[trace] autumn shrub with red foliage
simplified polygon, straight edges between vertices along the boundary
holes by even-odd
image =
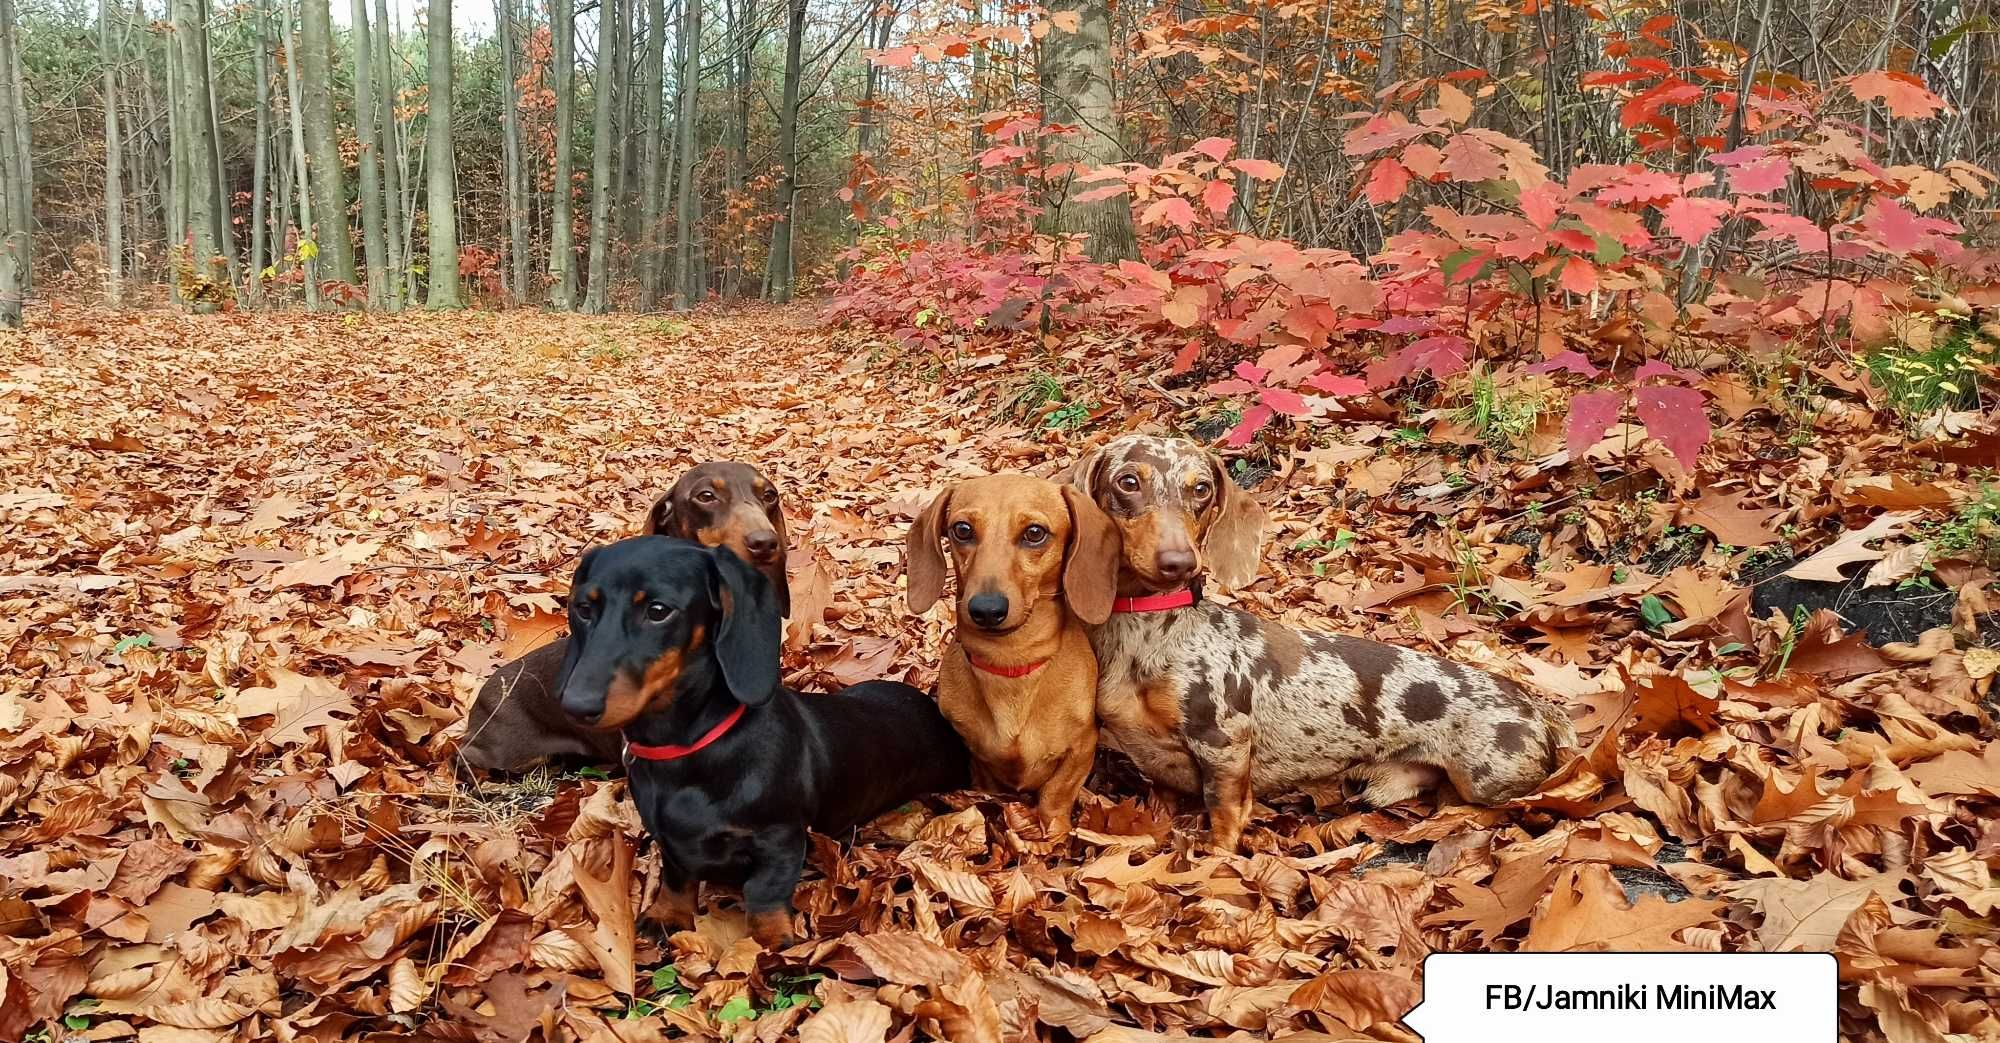
[[[1151,166],[1135,163],[1085,170],[1039,165],[1036,136],[1064,133],[1017,113],[992,124],[1005,134],[979,161],[1043,192],[1006,198],[1010,220],[984,221],[970,240],[869,242],[852,255],[860,264],[835,296],[831,317],[894,332],[908,344],[934,349],[1012,330],[1048,332],[1112,324],[1146,329],[1174,349],[1171,373],[1233,363],[1233,376],[1206,388],[1242,411],[1226,442],[1246,446],[1280,416],[1301,420],[1339,412],[1338,399],[1454,377],[1479,364],[1525,375],[1560,374],[1570,399],[1567,439],[1572,455],[1587,451],[1629,411],[1686,468],[1711,436],[1703,374],[1754,358],[1861,350],[1960,322],[2000,303],[2000,257],[1941,212],[1987,199],[1995,176],[1963,161],[1936,168],[1882,163],[1870,155],[1866,128],[1831,114],[1834,100],[1880,101],[1895,120],[1930,118],[1944,103],[1908,74],[1871,71],[1822,87],[1777,77],[1740,92],[1739,76],[1710,65],[1679,65],[1662,56],[1627,56],[1625,71],[1585,77],[1612,104],[1639,160],[1554,170],[1530,143],[1475,124],[1483,72],[1401,84],[1345,136],[1344,152],[1365,169],[1359,193],[1395,231],[1367,258],[1254,235],[1237,186],[1284,178],[1277,163],[1236,157],[1236,142],[1212,136]],[[1022,231],[1064,198],[1080,203],[1126,195],[1142,240],[1141,258],[1100,266],[1084,259],[1078,241]],[[1672,54],[1658,18],[1632,41]]]

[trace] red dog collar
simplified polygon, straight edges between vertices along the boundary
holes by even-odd
[[[1048,662],[1047,660],[1016,666],[1000,666],[984,662],[974,657],[968,650],[965,655],[969,663],[976,669],[998,676],[1010,678],[1018,678],[1027,676],[1038,670]]]
[[[1198,601],[1196,592],[1190,587],[1160,594],[1115,599],[1112,608],[1112,613],[1146,613],[1163,611],[1191,606]]]
[[[716,742],[744,716],[746,707],[739,703],[731,713],[693,744],[684,746],[678,745],[647,745],[625,741],[626,750],[634,758],[656,761],[668,761],[687,757]]]

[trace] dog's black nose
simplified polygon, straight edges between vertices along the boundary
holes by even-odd
[[[745,548],[752,564],[763,565],[769,564],[777,558],[782,549],[775,532],[768,531],[752,532],[745,536]]]
[[[1006,596],[998,593],[978,594],[969,599],[966,606],[968,615],[974,623],[984,628],[997,628],[1005,622],[1009,612],[1009,602]]]
[[[1162,578],[1172,581],[1182,580],[1191,575],[1195,570],[1197,563],[1196,555],[1192,551],[1178,550],[1164,550],[1157,553],[1155,565]]]

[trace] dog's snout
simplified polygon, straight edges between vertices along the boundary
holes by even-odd
[[[782,549],[780,542],[775,532],[768,529],[749,533],[744,537],[745,547],[751,563],[758,565],[767,565],[776,560]]]
[[[1160,550],[1156,555],[1155,566],[1159,574],[1165,579],[1172,581],[1185,579],[1194,573],[1197,563],[1196,555],[1190,550],[1176,550]]]
[[[967,613],[974,623],[985,628],[995,628],[1003,625],[1009,613],[1009,600],[1005,595],[997,593],[983,593],[972,597],[966,602]]]

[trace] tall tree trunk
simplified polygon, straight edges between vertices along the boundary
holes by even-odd
[[[757,38],[755,15],[755,0],[742,0],[741,10],[730,10],[731,68],[730,82],[732,105],[726,179],[727,188],[733,200],[740,200],[745,192],[749,175],[749,127],[751,94],[753,89],[751,62]],[[723,277],[722,293],[730,298],[741,297],[747,260],[747,235],[734,235],[734,244]],[[869,62],[871,76],[875,66]]]
[[[651,311],[658,305],[661,261],[659,248],[664,210],[664,194],[661,183],[661,167],[664,160],[662,127],[666,21],[664,0],[648,0],[647,15],[649,29],[642,75],[644,138],[641,177],[641,214],[639,234],[640,311]]]
[[[188,176],[186,226],[176,230],[176,241],[190,244],[180,282],[184,300],[198,312],[214,311],[224,295],[222,288],[228,284],[226,264],[218,264],[215,207],[217,196],[214,165],[209,161],[213,152],[212,125],[207,117],[209,68],[202,62],[203,0],[172,0],[172,22],[183,85],[181,104],[184,137],[173,144],[176,151],[183,154]]]
[[[122,271],[124,232],[124,211],[122,167],[123,149],[119,125],[118,56],[114,45],[111,14],[114,9],[111,0],[99,0],[99,48],[103,71],[103,130],[106,162],[104,196],[106,238],[105,251],[105,298],[108,305],[115,308],[122,303]]]
[[[802,42],[807,5],[806,0],[788,0],[789,7],[784,70],[779,113],[778,153],[779,175],[776,197],[776,213],[768,258],[770,299],[778,303],[790,302],[792,295],[793,271],[793,222],[797,184],[797,126],[802,74]]]
[[[167,133],[165,138],[167,197],[164,203],[166,252],[169,263],[169,281],[175,301],[180,301],[180,280],[171,274],[178,266],[177,260],[188,245],[185,239],[188,206],[186,149],[182,146],[188,133],[183,123],[185,86],[178,35],[170,31],[165,37],[164,72]],[[170,6],[167,12],[170,21],[172,16]]]
[[[297,36],[294,30],[295,12],[291,1],[287,0],[284,29],[291,142],[293,163],[292,184],[296,224],[300,241],[298,247],[306,302],[309,309],[318,309],[323,301],[318,275],[320,271],[318,244],[314,237],[313,205],[308,184],[308,169],[304,130],[303,94]]]
[[[880,69],[870,61],[865,72],[863,91],[856,123],[856,164],[865,164],[873,174],[879,117],[876,100],[879,88]],[[858,243],[860,230],[873,220],[873,198],[860,192],[867,186],[856,184],[857,193],[853,203],[858,212],[850,211],[851,218],[847,226],[846,245],[851,248]],[[887,47],[897,11],[892,7],[880,11],[867,39],[868,45],[877,51]],[[848,273],[848,262],[843,260],[839,266],[838,278],[844,281]]]
[[[552,63],[555,95],[555,147],[549,266],[551,306],[565,310],[574,309],[576,302],[576,282],[573,229],[572,159],[571,155],[574,101],[574,0],[551,0]]]
[[[615,112],[614,71],[618,63],[617,46],[618,0],[602,0],[598,15],[598,62],[593,86],[594,110],[592,189],[592,214],[589,241],[589,272],[584,311],[600,315],[609,310],[609,254],[613,169],[617,146],[612,125]]]
[[[426,208],[429,219],[429,292],[426,305],[433,310],[462,307],[459,271],[459,248],[456,226],[455,157],[452,122],[453,68],[453,44],[450,0],[434,0],[429,6],[428,44],[429,50],[428,71],[430,100],[425,159],[428,176]]]
[[[695,189],[696,141],[700,68],[701,0],[684,0],[680,46],[682,62],[678,75],[680,95],[677,122],[678,155],[674,305],[676,310],[687,310],[703,296],[695,232],[699,217],[697,212],[699,196]]]
[[[515,12],[514,0],[496,0],[496,23],[503,62],[503,145],[506,185],[507,222],[511,251],[511,295],[516,306],[528,301],[530,261],[526,222],[528,215],[527,184],[523,161],[524,152],[518,110],[521,100],[513,27]]]
[[[235,246],[232,202],[222,156],[220,106],[217,83],[211,54],[209,24],[213,16],[208,0],[201,0],[198,10],[200,15],[200,60],[206,89],[202,98],[202,114],[210,129],[208,161],[211,165],[210,177],[215,198],[212,213],[216,248],[223,261],[231,287],[241,285],[240,263]]]
[[[357,157],[359,192],[361,204],[368,304],[370,308],[379,309],[386,305],[388,276],[384,230],[384,202],[381,190],[380,157],[373,78],[374,57],[372,51],[367,0],[350,0],[355,100],[354,119],[359,147]]]
[[[31,144],[15,131],[26,129],[29,122],[25,109],[19,102],[11,86],[20,73],[18,47],[17,14],[13,0],[0,0],[0,327],[20,327],[24,299],[30,289],[32,206],[32,179]]]
[[[357,277],[351,232],[347,217],[347,198],[334,121],[330,71],[331,53],[329,0],[303,0],[301,8],[299,59],[313,211],[319,224],[316,242],[326,263],[326,277],[353,286]]]
[[[271,104],[269,79],[271,74],[267,18],[265,0],[252,0],[252,19],[254,55],[255,125],[253,136],[253,167],[251,196],[249,201],[250,227],[250,250],[246,288],[249,304],[261,306],[264,298],[264,270],[271,264],[267,259],[271,225],[266,209],[270,175],[270,147]]]
[[[387,305],[390,311],[400,311],[406,302],[414,299],[413,272],[406,255],[409,242],[406,231],[402,166],[404,162],[400,126],[395,114],[399,77],[391,59],[395,34],[389,19],[387,0],[375,0],[374,46],[376,67],[374,81],[379,113],[368,118],[379,120],[378,148],[382,165],[382,191],[383,199]]]
[[[1096,166],[1119,162],[1126,158],[1119,134],[1113,92],[1109,0],[1051,0],[1050,17],[1072,12],[1080,19],[1077,32],[1051,31],[1040,43],[1040,80],[1045,122],[1078,126],[1077,135],[1050,141],[1047,147],[1052,165]],[[1067,198],[1057,199],[1055,229],[1087,236],[1085,247],[1091,258],[1103,262],[1137,257],[1137,243],[1128,200],[1122,197],[1081,204]],[[1050,190],[1069,197],[1074,173],[1058,177]]]
[[[614,50],[618,57],[615,69],[616,109],[614,119],[615,135],[618,145],[614,158],[612,199],[615,228],[613,234],[613,270],[617,267],[616,245],[629,241],[635,219],[631,196],[635,182],[637,137],[634,133],[634,117],[635,71],[633,67],[635,22],[638,0],[621,0]]]

